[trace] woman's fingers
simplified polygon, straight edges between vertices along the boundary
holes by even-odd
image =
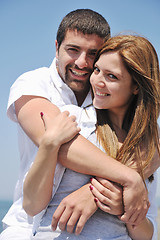
[[[57,145],[61,145],[69,141],[79,133],[81,129],[79,128],[77,123],[76,121],[76,117],[73,115],[69,116],[69,112],[67,111],[65,111],[60,113],[54,118],[56,119],[52,120],[44,113],[42,112],[41,111],[40,115],[43,122],[47,137],[50,142],[54,141]]]
[[[45,130],[46,132],[46,128],[47,128],[45,119],[44,114],[43,112],[40,112],[40,115],[44,125]]]
[[[123,207],[122,188],[119,186],[105,179],[99,178],[95,179],[95,178],[91,180],[90,190],[91,190],[93,195],[95,196],[95,200],[97,204],[98,207],[102,210],[111,214],[118,215],[119,215],[123,214],[124,211]]]

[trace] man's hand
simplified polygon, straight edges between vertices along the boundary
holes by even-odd
[[[139,225],[146,215],[150,205],[148,198],[148,194],[143,182],[142,179],[139,174],[135,171],[135,175],[133,179],[133,181],[127,183],[127,185],[124,185],[123,188],[123,192],[124,210],[124,214],[119,218],[123,221],[132,225]]]
[[[82,187],[69,195],[62,200],[55,212],[52,219],[52,227],[53,231],[56,230],[58,224],[59,222],[59,228],[63,231],[66,227],[67,232],[72,233],[74,229],[75,225],[76,225],[75,233],[76,235],[80,234],[85,224],[90,217],[94,214],[98,207],[97,206],[94,200],[94,196],[92,194],[89,189],[90,184],[87,184]]]
[[[139,174],[135,172],[135,176],[134,181],[126,186],[123,187],[123,191],[122,192],[122,187],[118,186],[117,184],[101,178],[93,178],[91,182],[90,188],[92,193],[95,197],[96,202],[98,207],[102,210],[106,212],[114,215],[118,215],[121,220],[126,223],[133,225],[139,225],[146,215],[149,207],[150,205],[148,200],[147,191],[145,187]],[[123,196],[122,198],[122,194],[123,192]],[[124,201],[124,206],[123,204]]]
[[[117,184],[102,178],[93,178],[91,181],[90,190],[91,188],[92,193],[95,197],[95,201],[96,201],[98,207],[102,210],[110,214],[117,215],[122,215],[124,211],[123,206],[123,199],[122,192],[123,194],[122,187],[118,186]]]

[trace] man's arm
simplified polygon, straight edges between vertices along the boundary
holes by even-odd
[[[62,145],[59,157],[60,162],[65,166],[69,168],[74,167],[73,171],[74,170],[78,171],[79,167],[82,167],[82,171],[92,167],[94,173],[97,177],[98,173],[101,178],[101,170],[105,171],[103,168],[104,164],[100,158],[101,157],[106,160],[112,163],[114,167],[118,170],[120,176],[116,176],[117,172],[113,175],[115,182],[123,183],[123,179],[125,182],[125,177],[119,172],[121,168],[126,170],[129,169],[115,160],[105,154],[95,146],[79,134],[76,141],[75,140],[68,144]],[[43,123],[40,117],[40,112],[44,112],[52,121],[57,115],[60,111],[57,106],[53,104],[48,100],[44,98],[31,96],[23,96],[15,102],[16,114],[19,122],[23,129],[26,133],[37,146],[39,146],[42,137],[45,131]],[[160,157],[157,158],[158,152],[154,155],[153,161],[145,171],[145,178],[148,178],[160,165]],[[86,162],[86,159],[93,159],[97,165],[98,162],[99,168],[90,161]],[[82,145],[83,151],[80,150],[78,146]],[[91,151],[84,151],[88,146]],[[118,177],[123,178],[118,180]]]
[[[43,135],[44,135],[45,131],[44,125],[43,122],[40,117],[40,113],[42,112],[46,115],[51,119],[51,122],[60,112],[60,110],[48,100],[44,98],[40,97],[31,96],[25,95],[27,96],[23,96],[16,101],[15,104],[15,109],[18,121],[21,126],[25,132],[38,147],[40,143]]]

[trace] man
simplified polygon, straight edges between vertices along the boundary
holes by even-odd
[[[81,9],[71,12],[62,20],[57,33],[56,48],[56,56],[50,68],[42,68],[26,73],[19,77],[13,85],[11,89],[8,107],[8,116],[14,121],[18,122],[21,161],[20,170],[20,176],[16,186],[14,202],[11,208],[3,220],[7,228],[2,234],[1,239],[22,239],[25,230],[27,240],[33,226],[34,219],[30,217],[25,212],[22,207],[22,196],[23,182],[27,173],[33,162],[37,151],[37,147],[40,142],[45,130],[39,114],[40,112],[44,112],[48,117],[52,119],[59,113],[54,104],[60,107],[66,104],[71,104],[85,107],[91,104],[91,99],[89,78],[93,68],[94,59],[96,51],[101,45],[110,35],[110,29],[108,24],[104,18],[94,11]],[[132,194],[124,199],[125,210],[124,221],[128,221],[134,210],[132,206],[139,208],[137,214],[141,213],[141,219],[147,213],[147,195],[141,179],[137,173],[109,158],[99,150],[91,144],[91,152],[86,157],[90,159],[85,167],[85,171],[89,171],[91,164],[97,161],[97,156],[101,157],[98,162],[99,176],[107,178],[113,181],[121,183],[124,187],[124,194],[126,190]],[[76,172],[77,168],[77,155],[81,158],[86,158],[78,154],[85,155],[86,150],[77,154],[77,149],[84,140],[80,135],[69,145],[68,156],[68,161],[66,158],[66,151],[62,152],[63,156],[61,162],[66,167],[72,167]],[[56,190],[63,174],[63,168],[58,162],[57,167],[57,173]],[[105,169],[101,164],[104,158],[108,160],[108,164]],[[44,187],[54,179],[47,178]],[[125,172],[121,171],[120,167],[125,168]],[[36,210],[35,213],[29,215],[35,215],[40,211]],[[93,215],[92,209],[88,215]],[[87,216],[82,224],[83,225],[87,219]],[[118,177],[115,170],[118,169]],[[135,188],[138,183],[139,189]],[[138,201],[134,200],[137,195]],[[158,163],[153,167],[157,168]],[[79,138],[81,142],[76,142]],[[51,200],[48,197],[47,201]],[[145,204],[142,203],[146,200]]]

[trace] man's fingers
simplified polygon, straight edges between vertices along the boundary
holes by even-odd
[[[137,224],[138,226],[145,217],[147,213],[148,209],[147,207],[146,210],[145,208],[142,214],[140,211],[134,212],[130,218],[129,219],[129,223],[130,223],[136,226]]]
[[[144,207],[143,214],[142,212],[137,210],[133,211],[128,211],[123,214],[120,218],[123,222],[131,224],[137,226],[135,225],[139,225],[142,220],[143,220],[147,213],[148,209],[148,207]]]
[[[123,215],[119,217],[121,221],[122,221],[126,223],[130,222],[129,221],[130,215],[131,217],[131,213],[128,211],[129,212],[124,212],[124,214]]]

